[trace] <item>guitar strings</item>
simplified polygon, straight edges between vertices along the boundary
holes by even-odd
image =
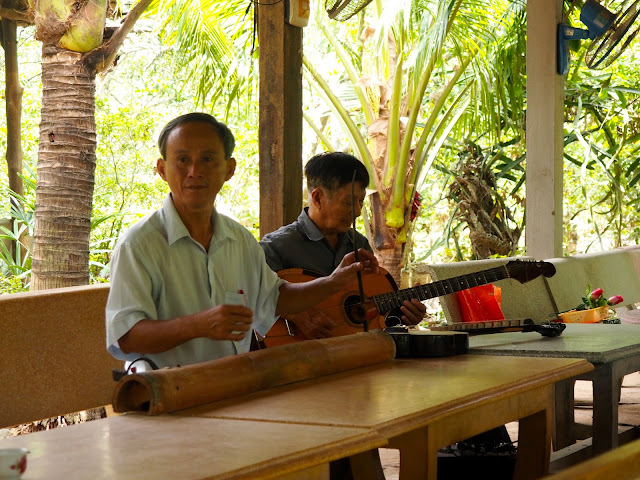
[[[355,200],[355,190],[356,170],[354,169],[352,178],[351,189],[351,199],[352,221],[353,228],[352,241],[354,249],[355,261],[359,263],[359,258],[357,242],[356,229]],[[364,333],[369,330],[368,321],[366,317],[366,312],[364,308],[364,303],[365,299],[363,285],[362,272],[360,269],[357,273],[358,284],[360,297],[360,303],[362,307],[363,318],[362,319]]]

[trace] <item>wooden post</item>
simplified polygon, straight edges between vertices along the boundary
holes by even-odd
[[[260,186],[260,232],[261,236],[274,230],[296,219],[302,206],[302,28],[291,26],[285,20],[285,1],[281,2],[260,2],[258,8],[259,67],[260,84],[259,89],[259,164]]]
[[[539,259],[562,257],[563,227],[563,129],[564,107],[564,77],[557,74],[556,31],[562,17],[562,0],[536,0],[527,2],[527,107],[526,138],[527,150],[526,181],[526,254]]]

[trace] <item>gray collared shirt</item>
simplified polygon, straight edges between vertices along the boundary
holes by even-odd
[[[354,250],[352,239],[353,229],[346,233],[339,235],[338,247],[334,250],[318,228],[308,215],[306,207],[300,214],[296,221],[264,236],[260,242],[265,253],[268,265],[275,271],[291,268],[299,268],[312,271],[323,276],[330,275],[339,264],[345,255]],[[371,252],[372,250],[366,237],[355,231],[358,248],[364,248]]]

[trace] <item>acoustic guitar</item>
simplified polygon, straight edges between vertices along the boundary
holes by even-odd
[[[400,308],[404,301],[415,298],[421,301],[509,278],[513,278],[521,283],[530,281],[542,275],[549,277],[555,274],[555,267],[552,263],[540,261],[513,260],[502,266],[409,288],[398,290],[396,283],[388,272],[381,268],[379,274],[366,274],[362,276],[363,289],[366,297],[364,306],[361,301],[358,285],[356,280],[344,290],[332,296],[314,307],[328,315],[337,324],[332,330],[332,336],[345,335],[363,331],[365,321],[369,320],[369,329],[382,329],[402,323]],[[277,320],[264,339],[264,344],[268,347],[282,345],[307,339],[284,314]],[[286,269],[277,273],[282,278],[293,283],[309,281],[320,276],[316,273],[302,269]]]

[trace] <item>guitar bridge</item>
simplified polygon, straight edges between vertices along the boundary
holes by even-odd
[[[287,335],[293,337],[294,335],[293,331],[290,324],[289,320],[285,319],[284,318],[284,322],[286,327]]]
[[[294,327],[293,326],[293,322],[291,322],[284,317],[280,317],[280,320],[282,320],[282,324],[284,327],[284,329],[280,328],[278,333],[274,333],[274,329],[271,329],[265,337],[269,339],[278,338],[282,338],[295,337]]]

